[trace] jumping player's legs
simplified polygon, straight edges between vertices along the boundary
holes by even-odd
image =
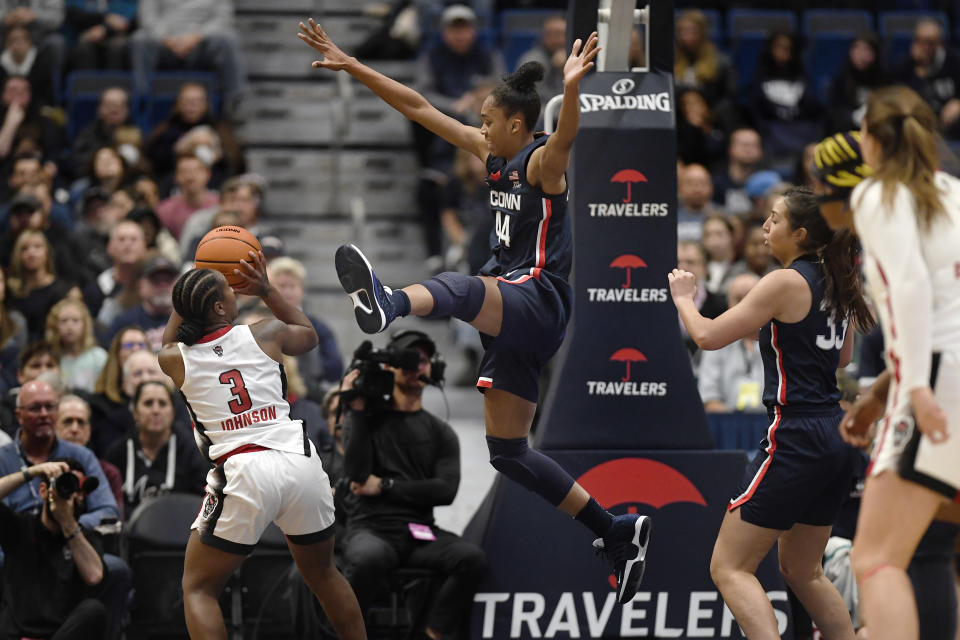
[[[711,577],[747,638],[751,640],[779,640],[780,636],[773,608],[762,586],[755,575],[758,566],[783,531],[758,526],[741,520],[739,508],[727,512],[721,525],[712,555],[710,566]]]
[[[798,523],[780,536],[778,549],[781,573],[789,586],[799,599],[825,638],[833,640],[854,640],[855,634],[848,610],[838,590],[824,574],[822,564],[823,553],[832,530],[832,526],[815,526]]]
[[[501,330],[503,311],[503,301],[496,279],[490,277],[476,276],[465,276],[461,274],[441,274],[451,276],[458,279],[477,279],[483,284],[482,303],[478,313],[472,318],[460,318],[470,324],[479,331],[492,337],[498,336]],[[437,291],[435,286],[431,287],[432,283],[429,280],[427,284],[415,284],[401,289],[409,298],[411,310],[409,314],[419,316],[427,316],[434,313],[436,305],[435,297],[428,286]],[[469,293],[479,298],[481,293],[477,288]],[[465,289],[469,287],[466,280],[462,280]]]
[[[195,528],[190,535],[186,549],[182,583],[185,615],[188,632],[192,640],[227,639],[227,634],[223,616],[218,599],[227,581],[244,560],[244,555],[226,552],[201,542],[199,532]]]
[[[334,537],[326,540],[306,545],[301,545],[288,541],[288,546],[303,578],[320,603],[339,637],[345,640],[364,640],[366,636],[362,613],[354,593],[349,584],[333,563]]]
[[[918,617],[912,588],[906,569],[919,542],[943,499],[941,495],[920,485],[904,480],[893,472],[885,471],[868,478],[862,500],[856,535],[853,544],[853,564],[860,590],[860,597],[871,640],[915,640],[918,636]]]

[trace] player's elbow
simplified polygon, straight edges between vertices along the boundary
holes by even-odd
[[[701,331],[691,336],[701,350],[707,351],[711,351],[719,349],[724,346],[717,336],[713,335],[707,331]]]

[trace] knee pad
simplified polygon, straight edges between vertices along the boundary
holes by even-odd
[[[483,281],[478,277],[466,275],[454,272],[444,272],[421,283],[431,294],[434,300],[433,310],[427,315],[433,317],[454,317],[469,322],[475,319],[480,312],[485,296],[485,287]]]
[[[574,482],[573,478],[562,469],[554,460],[539,452],[529,449],[527,438],[505,439],[486,435],[491,464],[497,471],[544,498],[554,506],[558,506],[565,498]]]

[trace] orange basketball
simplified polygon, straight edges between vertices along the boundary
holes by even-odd
[[[234,269],[241,269],[239,262],[242,258],[251,263],[250,251],[259,252],[262,248],[257,238],[245,229],[235,226],[221,226],[210,231],[201,240],[198,246],[195,257],[195,268],[207,268],[219,271],[224,275],[231,286],[238,286],[243,284],[243,279],[234,273]]]

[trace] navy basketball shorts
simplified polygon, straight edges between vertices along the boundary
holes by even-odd
[[[570,287],[565,281],[541,272],[539,277],[523,276],[514,280],[497,279],[503,302],[503,314],[500,334],[496,337],[480,334],[485,352],[480,364],[477,385],[478,390],[482,392],[489,388],[504,390],[534,403],[538,402],[540,373],[543,367],[559,348],[563,340],[570,313]]]
[[[789,530],[796,523],[815,526],[833,526],[841,505],[850,491],[858,451],[844,442],[839,433],[840,411],[830,415],[782,415],[780,407],[776,407],[766,437],[761,443],[759,453],[747,467],[728,509],[739,508],[742,521],[770,529]]]

